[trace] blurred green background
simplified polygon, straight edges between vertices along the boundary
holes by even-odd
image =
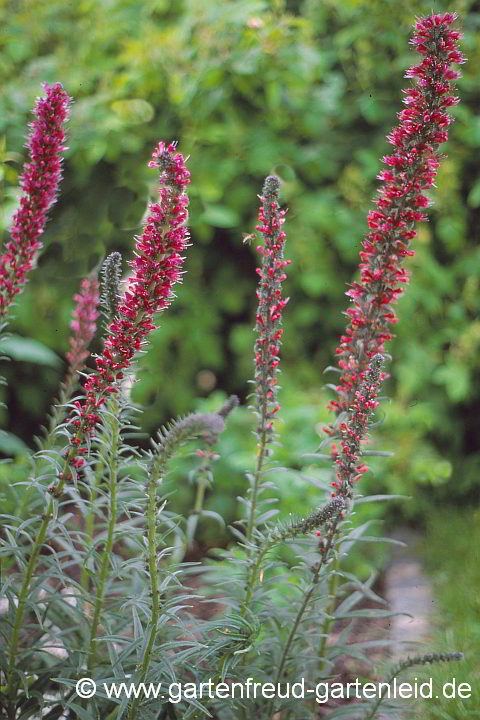
[[[395,458],[378,462],[366,489],[411,494],[415,500],[396,506],[395,518],[422,523],[433,505],[478,503],[480,458],[477,423],[480,407],[479,232],[480,180],[477,176],[480,135],[479,101],[480,17],[477,3],[400,0],[266,0],[81,0],[71,4],[56,0],[1,1],[0,129],[2,154],[4,224],[6,228],[18,201],[26,124],[41,82],[61,81],[74,99],[69,126],[64,181],[45,234],[45,249],[15,310],[8,350],[17,361],[1,366],[8,383],[2,391],[1,425],[12,434],[1,440],[4,451],[20,454],[44,420],[64,373],[73,295],[83,275],[114,249],[129,259],[148,199],[155,197],[155,173],[146,166],[154,143],[177,138],[192,173],[190,223],[193,245],[188,251],[185,280],[172,307],[162,317],[148,354],[141,361],[133,399],[144,405],[143,428],[149,433],[172,416],[195,409],[214,391],[236,392],[244,403],[253,371],[252,357],[256,259],[254,248],[242,242],[243,233],[252,233],[263,178],[274,171],[283,179],[283,199],[289,208],[287,256],[293,260],[285,290],[291,299],[285,314],[285,338],[282,355],[282,420],[278,427],[291,465],[301,467],[300,453],[316,450],[327,415],[324,368],[335,360],[335,347],[344,325],[345,284],[353,279],[382,156],[389,149],[384,136],[396,122],[406,68],[418,60],[407,44],[415,16],[435,11],[458,11],[466,35],[462,47],[469,59],[457,88],[461,99],[435,189],[429,223],[420,227],[409,289],[398,305],[397,337],[390,347],[394,360],[387,392],[393,402],[384,408],[387,421],[378,432],[381,449],[395,450]],[[243,489],[242,459],[253,449],[252,423],[246,409],[231,421],[231,437],[219,483],[226,482],[222,503],[234,506],[235,489]],[[301,509],[306,496],[287,484],[286,501]]]

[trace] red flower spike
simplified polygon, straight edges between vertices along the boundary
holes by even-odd
[[[348,414],[347,420],[339,424],[340,447],[339,451],[332,449],[332,456],[336,472],[336,479],[332,484],[337,496],[350,497],[353,483],[360,479],[363,474],[368,471],[368,466],[361,462],[361,446],[367,441],[368,425],[371,416],[378,404],[376,398],[379,388],[385,377],[382,371],[384,361],[381,355],[377,354],[372,359],[364,376],[360,390],[355,392]]]
[[[286,235],[282,228],[285,221],[286,210],[279,210],[279,192],[280,182],[276,176],[268,176],[265,181],[261,197],[262,205],[259,210],[257,230],[264,235],[264,244],[256,249],[262,257],[262,264],[256,271],[259,276],[259,288],[257,292],[258,306],[256,317],[255,368],[256,403],[259,419],[257,430],[257,437],[265,436],[267,442],[274,437],[274,418],[280,407],[276,399],[276,375],[278,371],[282,331],[280,327],[283,309],[289,300],[281,297],[281,285],[287,277],[283,270],[291,261],[284,260],[284,248]]]
[[[65,135],[62,125],[67,121],[70,98],[59,82],[51,86],[44,84],[45,96],[37,99],[34,111],[35,119],[31,124],[31,132],[27,142],[30,153],[30,161],[25,165],[21,181],[23,192],[20,202],[20,207],[14,215],[11,230],[11,240],[7,243],[5,252],[0,256],[0,320],[4,318],[11,303],[17,294],[21,292],[38,253],[42,246],[40,239],[46,223],[48,210],[55,203],[58,187],[62,176],[61,172],[62,162],[61,152],[67,149],[64,145]]]
[[[450,68],[450,63],[463,63],[465,59],[455,46],[462,34],[449,28],[456,18],[455,13],[433,14],[417,21],[411,43],[422,56],[420,64],[409,69],[405,77],[413,79],[413,86],[404,91],[406,108],[398,114],[399,124],[387,138],[395,152],[382,158],[387,167],[377,177],[384,182],[375,201],[376,209],[370,211],[368,217],[369,233],[364,237],[360,268],[360,281],[352,283],[347,293],[353,304],[346,312],[349,322],[349,326],[336,351],[342,373],[338,387],[337,405],[331,405],[337,415],[348,410],[361,382],[359,376],[375,353],[384,353],[384,343],[393,337],[389,327],[398,321],[391,306],[403,292],[408,281],[408,272],[402,267],[403,257],[415,255],[409,244],[416,234],[414,224],[428,219],[419,209],[428,208],[428,200],[422,191],[432,188],[441,157],[437,147],[448,139],[447,129],[453,120],[445,110],[458,103],[458,98],[451,94],[453,82],[460,74]],[[331,424],[329,434],[335,433]]]
[[[70,365],[70,373],[73,374],[84,368],[84,361],[88,355],[88,347],[96,332],[96,323],[98,315],[97,308],[100,301],[99,290],[99,284],[96,275],[92,275],[82,280],[80,292],[73,297],[76,303],[71,324],[73,336],[69,338],[70,351],[66,354]]]
[[[141,235],[136,238],[135,259],[129,263],[133,270],[126,292],[118,306],[117,315],[109,325],[102,356],[96,358],[96,370],[88,377],[84,387],[86,397],[83,404],[77,403],[77,415],[72,419],[70,427],[72,434],[66,462],[71,469],[80,467],[77,463],[78,447],[92,436],[101,418],[96,411],[104,405],[109,395],[118,392],[118,384],[124,376],[124,370],[130,368],[136,353],[146,345],[148,335],[156,327],[153,321],[155,314],[169,306],[174,296],[173,285],[181,280],[181,269],[184,259],[182,254],[188,246],[189,234],[186,226],[188,199],[185,189],[190,181],[190,172],[186,169],[183,155],[176,152],[176,145],[160,142],[153,152],[149,166],[160,169],[160,180],[159,201],[149,207],[148,216]],[[77,420],[81,423],[80,427],[74,427]]]

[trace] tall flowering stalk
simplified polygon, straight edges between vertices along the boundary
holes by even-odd
[[[26,567],[16,609],[9,652],[7,679],[7,695],[13,708],[19,681],[15,668],[16,657],[29,589],[40,551],[45,539],[50,521],[53,517],[54,497],[61,497],[66,482],[72,478],[72,471],[76,471],[84,465],[83,455],[87,452],[86,444],[101,419],[98,413],[109,397],[118,391],[118,385],[124,376],[124,370],[130,367],[134,356],[145,344],[149,334],[155,327],[153,320],[155,314],[169,305],[174,296],[173,285],[181,279],[182,253],[188,245],[188,232],[186,227],[188,199],[185,190],[190,181],[190,174],[186,169],[183,155],[177,153],[175,144],[166,145],[161,141],[153,152],[149,167],[159,168],[161,183],[159,202],[151,205],[142,235],[137,238],[135,259],[130,263],[134,271],[127,290],[118,308],[118,314],[109,326],[102,356],[96,358],[97,367],[85,384],[85,403],[76,402],[77,417],[69,423],[69,447],[66,454],[63,472],[59,474],[58,482],[48,487],[52,497],[44,515]]]
[[[366,371],[361,373],[362,383],[360,389],[356,391],[345,420],[340,421],[338,430],[340,437],[340,448],[338,452],[335,442],[332,447],[332,456],[336,465],[336,474],[335,479],[332,483],[333,488],[332,497],[346,501],[352,498],[354,485],[368,469],[367,465],[362,462],[362,445],[367,441],[369,424],[370,419],[379,403],[376,396],[386,374],[382,372],[384,365],[384,357],[380,354],[376,354],[371,360]],[[328,579],[328,595],[330,602],[323,620],[319,650],[320,670],[325,666],[325,652],[335,613],[337,591],[339,579],[339,571],[340,558],[338,552],[333,560]],[[332,536],[330,545],[333,550],[337,541],[337,528]],[[319,549],[322,555],[326,552],[326,541],[321,539]]]
[[[184,258],[181,254],[188,245],[189,234],[186,227],[188,199],[185,189],[190,181],[190,172],[186,169],[183,155],[176,152],[176,145],[160,142],[153,152],[149,166],[160,169],[160,182],[159,201],[150,206],[148,216],[142,235],[137,237],[135,259],[128,264],[134,269],[128,287],[118,307],[116,316],[109,325],[102,355],[96,358],[96,369],[88,378],[85,384],[86,399],[84,403],[76,402],[77,414],[70,424],[69,448],[67,452],[64,471],[60,475],[58,484],[49,488],[54,495],[60,495],[63,490],[64,482],[72,478],[72,472],[83,467],[88,441],[100,420],[99,411],[111,394],[118,392],[118,382],[124,378],[124,371],[129,369],[135,354],[145,346],[148,335],[156,327],[153,320],[155,314],[169,306],[174,296],[173,287],[181,278]]]
[[[347,294],[354,303],[346,312],[349,324],[337,350],[341,375],[337,390],[338,398],[330,403],[330,409],[335,410],[337,415],[347,410],[362,382],[362,373],[375,354],[384,352],[384,343],[392,339],[391,326],[398,321],[392,305],[403,292],[408,281],[408,272],[403,266],[404,259],[415,254],[410,245],[416,235],[415,222],[428,220],[424,210],[430,203],[424,192],[433,186],[441,157],[437,148],[448,139],[448,127],[453,120],[446,110],[459,102],[459,98],[452,95],[453,83],[461,74],[451,68],[451,63],[465,63],[465,58],[456,47],[462,33],[449,28],[456,18],[454,13],[433,14],[417,21],[411,43],[423,57],[422,62],[407,70],[406,77],[415,80],[411,87],[404,91],[406,108],[398,114],[400,123],[387,138],[395,152],[382,158],[387,168],[377,176],[383,183],[375,200],[376,208],[368,214],[368,230],[360,256],[360,282],[353,282]],[[329,425],[325,431],[331,435],[334,429]]]
[[[141,663],[137,665],[136,683],[140,684],[144,682],[154,657],[154,651],[159,629],[159,623],[163,608],[159,581],[157,523],[166,503],[158,495],[158,489],[167,471],[168,463],[180,445],[189,440],[201,436],[210,447],[216,443],[220,434],[224,431],[226,417],[238,404],[238,397],[231,396],[218,413],[193,413],[181,419],[173,421],[168,428],[161,428],[157,436],[159,442],[153,442],[154,450],[148,471],[148,480],[146,488],[147,504],[146,512],[147,522],[147,530],[146,567],[148,571],[150,583],[151,613],[148,631],[149,635]],[[140,697],[136,697],[131,703],[127,720],[135,720]]]
[[[257,461],[252,490],[249,520],[247,530],[247,539],[251,539],[255,518],[259,482],[264,462],[268,454],[268,444],[273,441],[275,416],[279,409],[277,398],[277,377],[281,339],[283,332],[281,325],[282,312],[289,299],[282,299],[281,284],[287,277],[283,269],[290,264],[291,260],[284,260],[284,248],[286,235],[282,228],[285,221],[286,210],[280,210],[279,199],[280,182],[276,176],[268,176],[264,184],[261,199],[263,205],[259,208],[257,231],[263,234],[264,244],[257,247],[257,251],[262,257],[261,266],[256,271],[259,276],[259,285],[257,291],[258,307],[256,315],[255,370],[255,405],[257,417]]]
[[[85,361],[89,354],[88,347],[96,332],[98,315],[98,305],[100,301],[99,290],[99,283],[96,275],[92,274],[82,280],[79,292],[74,295],[75,306],[71,323],[72,334],[69,338],[69,350],[67,354],[67,359],[69,364],[66,377],[61,386],[59,397],[50,416],[49,427],[44,439],[39,442],[41,449],[46,449],[52,446],[58,426],[64,419],[66,414],[65,405],[70,400],[78,382],[78,373],[85,368]]]
[[[410,244],[416,235],[415,223],[429,219],[423,211],[430,203],[424,192],[433,186],[440,161],[439,146],[448,140],[448,127],[453,120],[446,110],[459,102],[459,98],[451,94],[454,82],[460,75],[450,64],[466,62],[456,46],[462,34],[449,28],[457,17],[455,13],[433,14],[417,21],[411,43],[423,57],[422,62],[409,68],[405,76],[415,81],[404,93],[406,108],[398,114],[399,123],[387,138],[395,152],[382,158],[386,168],[377,177],[384,182],[375,201],[376,209],[369,212],[367,233],[360,256],[360,282],[353,282],[347,294],[354,303],[345,313],[350,321],[337,349],[341,374],[336,399],[328,405],[337,415],[337,425],[330,424],[325,428],[326,434],[340,439],[340,451],[332,444],[332,457],[336,470],[333,495],[351,498],[353,484],[369,467],[361,461],[361,444],[366,440],[369,418],[378,403],[375,399],[379,386],[385,376],[382,372],[384,344],[393,338],[390,327],[398,321],[392,305],[403,293],[408,282],[408,272],[403,266],[404,258],[416,255]],[[338,557],[336,557],[329,580],[330,606],[324,619],[319,654],[322,667],[336,601]]]
[[[48,209],[54,204],[61,175],[62,158],[60,153],[66,149],[64,145],[65,134],[62,126],[68,119],[69,97],[59,82],[51,86],[44,84],[45,96],[38,98],[34,110],[35,119],[31,124],[31,131],[27,143],[30,153],[30,161],[25,165],[20,184],[24,192],[20,202],[20,207],[14,215],[11,230],[11,238],[0,258],[0,321],[4,319],[10,305],[17,294],[21,292],[38,253],[42,246],[40,239],[45,227]]]
[[[89,345],[95,335],[97,324],[98,312],[97,308],[100,301],[99,288],[99,283],[96,274],[92,274],[82,280],[79,293],[74,295],[75,305],[71,325],[72,335],[69,339],[70,350],[67,354],[67,358],[69,362],[69,374],[75,375],[84,368],[84,362],[89,354]]]
[[[399,113],[400,123],[387,138],[395,149],[394,154],[382,159],[389,168],[378,175],[384,183],[375,202],[377,208],[368,215],[369,232],[365,238],[360,256],[360,281],[353,283],[347,293],[354,303],[346,312],[350,322],[337,350],[341,375],[336,398],[328,407],[337,413],[337,425],[329,424],[325,429],[327,434],[339,439],[340,449],[333,443],[332,454],[336,473],[332,495],[345,500],[352,497],[352,485],[369,469],[361,460],[361,447],[367,436],[370,416],[378,404],[375,396],[385,376],[382,371],[384,343],[393,337],[390,328],[397,320],[392,305],[404,291],[409,276],[403,265],[404,258],[415,254],[410,246],[415,234],[415,222],[428,220],[422,209],[428,207],[428,198],[422,193],[433,185],[440,159],[437,147],[448,139],[447,129],[452,120],[445,109],[458,103],[458,98],[450,94],[452,83],[460,74],[450,68],[451,63],[464,63],[464,57],[455,47],[461,33],[449,29],[456,18],[456,14],[446,13],[442,15],[435,14],[417,21],[412,43],[424,57],[420,64],[409,69],[405,76],[416,80],[416,84],[406,91],[404,101],[408,108]],[[330,603],[323,621],[319,651],[320,669],[324,666],[325,651],[334,613],[338,576],[338,556],[335,556],[329,576],[328,591]],[[339,529],[336,521],[320,544],[321,559],[314,574],[314,583],[319,581],[319,570],[335,550]],[[283,652],[277,675],[279,679],[298,627],[313,596],[313,584],[298,612]]]
[[[382,371],[384,360],[383,355],[377,354],[371,360],[366,372],[362,373],[363,381],[360,390],[356,391],[347,418],[339,423],[340,448],[338,452],[334,443],[332,454],[337,467],[336,478],[332,484],[335,489],[334,495],[345,497],[351,497],[353,484],[369,469],[361,460],[362,450],[362,445],[365,441],[368,433],[368,426],[370,418],[379,403],[376,399],[378,390],[386,375]]]

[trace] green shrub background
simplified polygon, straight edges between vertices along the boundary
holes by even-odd
[[[148,353],[141,361],[133,399],[144,405],[143,428],[150,433],[172,416],[196,409],[212,391],[237,392],[244,403],[253,371],[252,356],[256,274],[255,248],[242,242],[242,235],[252,232],[263,178],[274,171],[283,179],[283,197],[289,208],[287,254],[293,261],[284,290],[291,298],[285,313],[282,373],[281,461],[301,468],[301,453],[316,450],[327,415],[324,367],[334,362],[336,344],[344,326],[345,284],[353,279],[382,156],[389,151],[385,136],[397,120],[406,68],[420,58],[407,46],[415,16],[430,13],[433,3],[408,0],[322,0],[253,2],[241,0],[81,0],[75,4],[51,0],[20,2],[0,2],[0,20],[4,28],[0,58],[0,126],[5,229],[17,204],[26,124],[41,82],[61,81],[74,99],[68,130],[68,150],[60,196],[44,235],[45,249],[16,308],[5,350],[18,361],[1,365],[8,384],[3,390],[2,425],[11,433],[0,439],[4,454],[16,453],[16,464],[0,466],[4,484],[19,475],[26,446],[45,418],[64,372],[73,296],[81,279],[110,252],[118,249],[128,261],[149,198],[155,197],[155,174],[145,166],[156,141],[177,139],[192,172],[190,219],[192,242],[186,262],[187,273],[172,307],[162,316]],[[384,407],[387,422],[379,429],[379,448],[396,451],[395,457],[378,463],[366,489],[411,494],[415,499],[396,508],[410,520],[422,521],[433,503],[478,503],[480,454],[477,423],[480,399],[480,278],[478,153],[480,144],[479,92],[480,14],[474,1],[434,2],[434,11],[457,11],[466,36],[462,48],[469,59],[457,88],[461,99],[435,189],[429,223],[419,228],[415,258],[408,260],[413,279],[398,307],[397,339],[388,347],[395,360],[386,390],[393,401]],[[231,422],[230,438],[222,441],[217,500],[233,515],[236,491],[244,486],[242,467],[254,444],[253,423],[244,409]],[[282,488],[283,509],[302,509],[316,491],[313,485],[298,486],[289,479]],[[222,402],[219,394],[205,404]]]

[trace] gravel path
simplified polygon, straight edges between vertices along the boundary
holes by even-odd
[[[398,614],[392,618],[391,636],[392,642],[392,659],[396,660],[409,654],[428,651],[428,641],[430,637],[430,616],[434,601],[432,590],[429,580],[424,573],[422,565],[414,551],[419,538],[411,530],[397,531],[394,538],[406,543],[407,547],[395,546],[391,562],[385,573],[385,596],[393,612],[402,613],[407,613],[413,617]]]

